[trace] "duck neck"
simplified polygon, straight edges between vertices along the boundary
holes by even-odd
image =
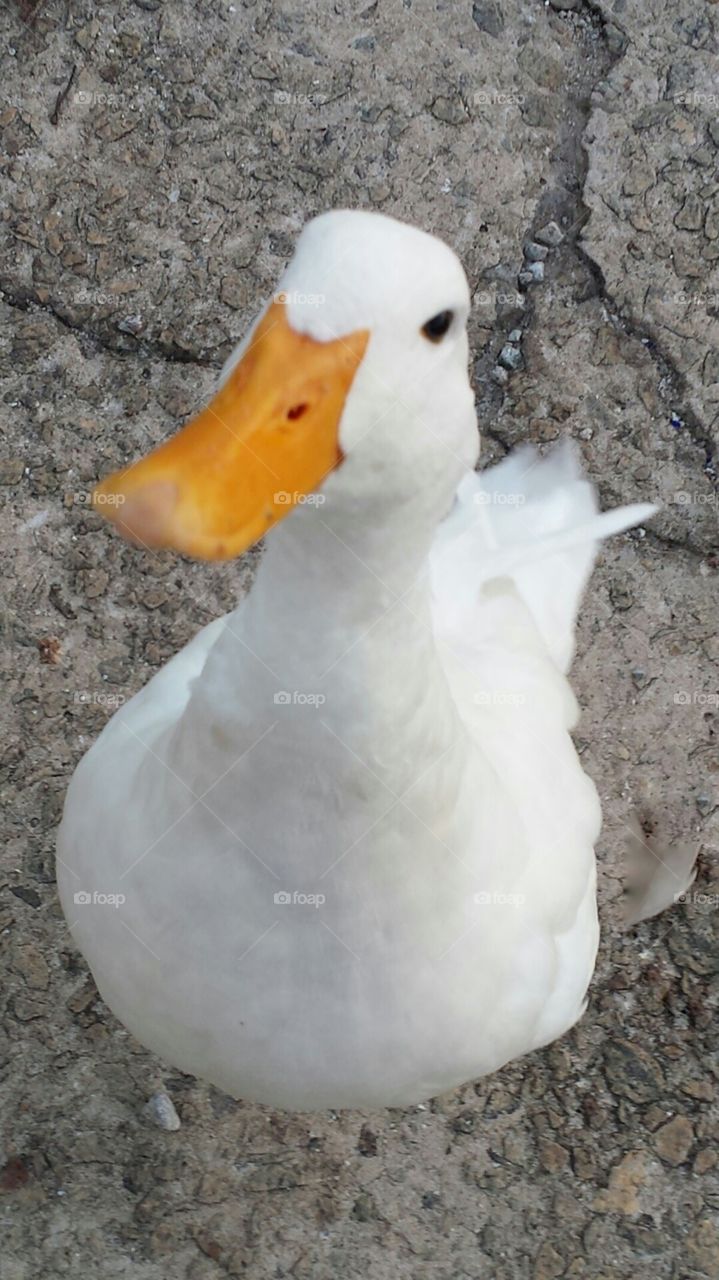
[[[411,783],[427,752],[436,757],[460,737],[461,727],[434,641],[427,563],[434,528],[396,529],[397,536],[345,529],[354,543],[315,510],[299,508],[272,534],[250,595],[228,617],[226,626],[212,650],[173,738],[173,767],[180,772],[202,761],[210,778],[222,773],[224,759],[232,760],[271,728],[298,752],[312,751],[314,740],[332,734],[361,759],[373,759],[386,784],[397,791]]]
[[[270,537],[251,595],[241,609],[246,640],[279,674],[295,680],[317,679],[350,647],[357,643],[368,628],[380,625],[381,618],[393,615],[394,641],[414,639],[416,648],[427,648],[431,639],[427,577],[426,569],[433,530],[409,528],[399,519],[391,530],[346,521],[339,526],[320,508],[300,507]]]

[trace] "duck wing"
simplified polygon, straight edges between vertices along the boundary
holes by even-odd
[[[532,446],[522,446],[497,465],[479,473],[471,473],[461,481],[451,513],[439,528],[430,559],[437,636],[449,643],[467,641],[467,628],[475,620],[480,595],[495,580],[511,578],[515,591],[526,606],[543,646],[559,671],[566,673],[573,658],[576,620],[581,598],[590,575],[600,540],[648,520],[659,508],[649,503],[633,504],[600,514],[595,488],[583,473],[578,448],[568,439],[543,456]]]

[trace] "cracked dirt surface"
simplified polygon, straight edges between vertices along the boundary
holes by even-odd
[[[0,1173],[3,1280],[57,1277],[211,1280],[220,1276],[495,1278],[715,1277],[719,1275],[715,1012],[719,750],[716,443],[719,382],[717,247],[719,5],[655,0],[478,0],[461,3],[288,4],[30,3],[4,6],[3,206],[0,251],[4,536],[8,547],[3,626],[7,690],[2,775],[5,836],[0,873],[0,940],[3,946]],[[587,1015],[563,1041],[421,1109],[297,1117],[235,1102],[150,1057],[102,1004],[64,926],[53,884],[53,840],[68,776],[110,712],[245,586],[253,565],[207,567],[123,546],[86,507],[95,478],[165,435],[208,397],[215,371],[273,286],[304,220],[323,207],[379,208],[440,233],[462,256],[475,295],[471,337],[485,462],[521,441],[576,437],[605,505],[646,497],[665,504],[652,524],[605,547],[584,608],[573,681],[584,711],[576,741],[605,806],[599,853],[603,937]],[[667,838],[702,842],[701,872],[690,901],[626,934],[619,925],[621,852],[632,811]],[[525,243],[553,219],[564,237],[546,256],[543,282],[518,290]],[[162,1084],[182,1117],[179,1132],[160,1131],[142,1113],[147,1096]],[[514,369],[497,360],[516,329]]]

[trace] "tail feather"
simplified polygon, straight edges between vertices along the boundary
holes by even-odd
[[[454,628],[461,627],[462,614],[475,607],[481,587],[498,577],[512,578],[559,670],[566,671],[572,660],[577,612],[601,540],[649,519],[659,509],[650,503],[634,504],[600,514],[595,489],[584,475],[576,446],[568,439],[544,457],[531,446],[524,446],[493,468],[465,477],[459,488],[455,507],[441,528],[432,556],[433,587],[439,610]]]

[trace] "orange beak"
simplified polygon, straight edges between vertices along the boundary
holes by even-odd
[[[369,332],[361,329],[337,340],[321,342],[290,329],[285,305],[275,301],[263,315],[247,351],[208,407],[167,442],[141,460],[103,480],[93,492],[93,505],[132,541],[150,547],[169,547],[201,559],[224,559],[240,555],[323,481],[342,461],[338,430],[346,398],[368,343]]]

